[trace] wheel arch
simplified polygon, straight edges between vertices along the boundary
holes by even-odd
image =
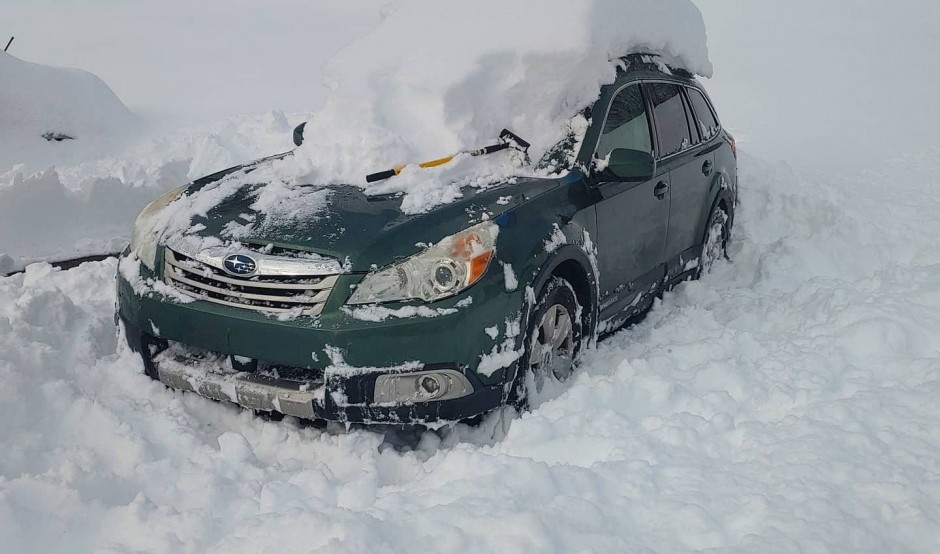
[[[705,223],[703,226],[699,244],[704,244],[708,231],[708,227],[711,215],[716,209],[720,208],[724,210],[728,217],[728,223],[727,228],[729,233],[733,226],[735,213],[734,212],[735,203],[731,191],[725,188],[720,188],[707,213]]]
[[[560,277],[571,283],[582,309],[582,327],[584,337],[593,337],[596,329],[598,300],[597,275],[590,257],[579,245],[567,244],[560,247],[542,264],[535,277],[528,286],[532,288],[532,296],[536,297],[552,277]],[[534,307],[534,299],[530,297],[526,302],[521,329],[527,331],[529,326],[531,313]],[[525,332],[521,332],[517,348],[522,348]]]

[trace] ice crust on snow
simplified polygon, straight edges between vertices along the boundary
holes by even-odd
[[[286,181],[323,185],[339,183],[366,186],[365,175],[409,163],[414,164],[494,143],[505,126],[531,143],[530,156],[535,160],[567,135],[570,121],[597,98],[600,86],[614,80],[620,57],[635,52],[654,52],[694,73],[706,76],[711,74],[703,18],[691,0],[561,0],[514,2],[487,0],[472,3],[431,0],[404,0],[388,5],[377,28],[346,47],[324,65],[325,81],[330,90],[326,103],[305,126],[305,142],[292,157],[277,164],[275,175]],[[481,158],[460,155],[451,164],[431,169],[406,168],[400,176],[367,188],[376,193],[405,193],[404,211],[419,212],[458,197],[460,186],[482,186],[533,170],[519,166],[520,160],[505,152]]]

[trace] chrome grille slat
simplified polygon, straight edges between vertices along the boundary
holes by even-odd
[[[219,269],[166,247],[164,254],[164,280],[170,285],[188,295],[214,303],[276,314],[300,310],[303,316],[319,316],[339,275],[286,277],[281,275],[257,275],[249,279],[240,279],[226,275]]]
[[[314,296],[307,296],[303,295],[289,296],[264,295],[241,292],[234,290],[221,288],[191,280],[177,273],[170,267],[165,275],[174,281],[181,282],[194,288],[206,290],[220,294],[245,299],[272,302],[280,302],[304,304],[323,302],[328,295],[329,291],[320,291]]]
[[[311,278],[295,279],[306,281],[318,279],[316,283],[298,283],[271,281],[238,279],[222,275],[220,271],[197,261],[189,262],[179,260],[173,255],[171,250],[167,250],[166,261],[168,265],[191,273],[195,273],[201,276],[205,274],[211,275],[210,279],[244,287],[267,288],[285,290],[310,290],[314,289],[329,290],[334,286],[338,276],[334,276],[319,278]]]

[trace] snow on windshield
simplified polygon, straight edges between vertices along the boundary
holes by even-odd
[[[567,134],[571,120],[597,98],[600,86],[613,81],[619,57],[636,52],[656,52],[669,62],[706,77],[711,74],[703,18],[691,0],[551,0],[507,3],[497,0],[458,3],[435,0],[402,0],[384,8],[380,24],[370,33],[346,47],[324,65],[325,85],[331,90],[325,105],[306,126],[304,143],[292,157],[273,164],[266,177],[284,182],[323,185],[341,183],[363,186],[371,193],[406,193],[402,208],[406,212],[421,212],[459,197],[461,186],[485,186],[528,171],[507,151],[478,159],[463,154],[449,164],[428,170],[409,165],[398,177],[367,187],[365,175],[493,144],[504,126],[532,144],[530,155],[535,161]]]

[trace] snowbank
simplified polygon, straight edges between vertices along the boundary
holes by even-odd
[[[53,261],[118,251],[128,242],[135,217],[146,204],[166,191],[216,171],[291,148],[292,123],[283,113],[273,112],[259,116],[231,118],[213,124],[181,129],[146,139],[133,146],[120,149],[120,154],[30,174],[15,170],[0,174],[0,275],[23,267],[28,263],[41,260]],[[290,117],[294,124],[307,115],[299,113]]]
[[[137,120],[105,83],[93,74],[81,70],[54,68],[21,60],[9,54],[0,52],[0,173],[17,164],[34,165],[38,163],[48,165],[88,157],[91,152],[102,152],[118,144],[118,139],[132,129]],[[60,138],[64,140],[50,140],[42,136]]]
[[[387,6],[376,30],[350,44],[323,67],[330,96],[306,127],[306,141],[289,167],[280,168],[283,175],[315,184],[365,184],[365,175],[407,163],[416,163],[493,143],[505,126],[531,143],[534,160],[565,136],[569,120],[597,98],[600,85],[613,81],[618,58],[632,52],[658,52],[677,65],[704,76],[711,75],[702,16],[690,0],[554,0],[537,2],[405,0]],[[424,181],[448,182],[458,180],[468,183],[518,172],[503,154],[481,159],[460,159],[447,167],[404,174],[383,187],[383,192],[413,190]],[[435,190],[426,190],[431,202],[436,202]]]

